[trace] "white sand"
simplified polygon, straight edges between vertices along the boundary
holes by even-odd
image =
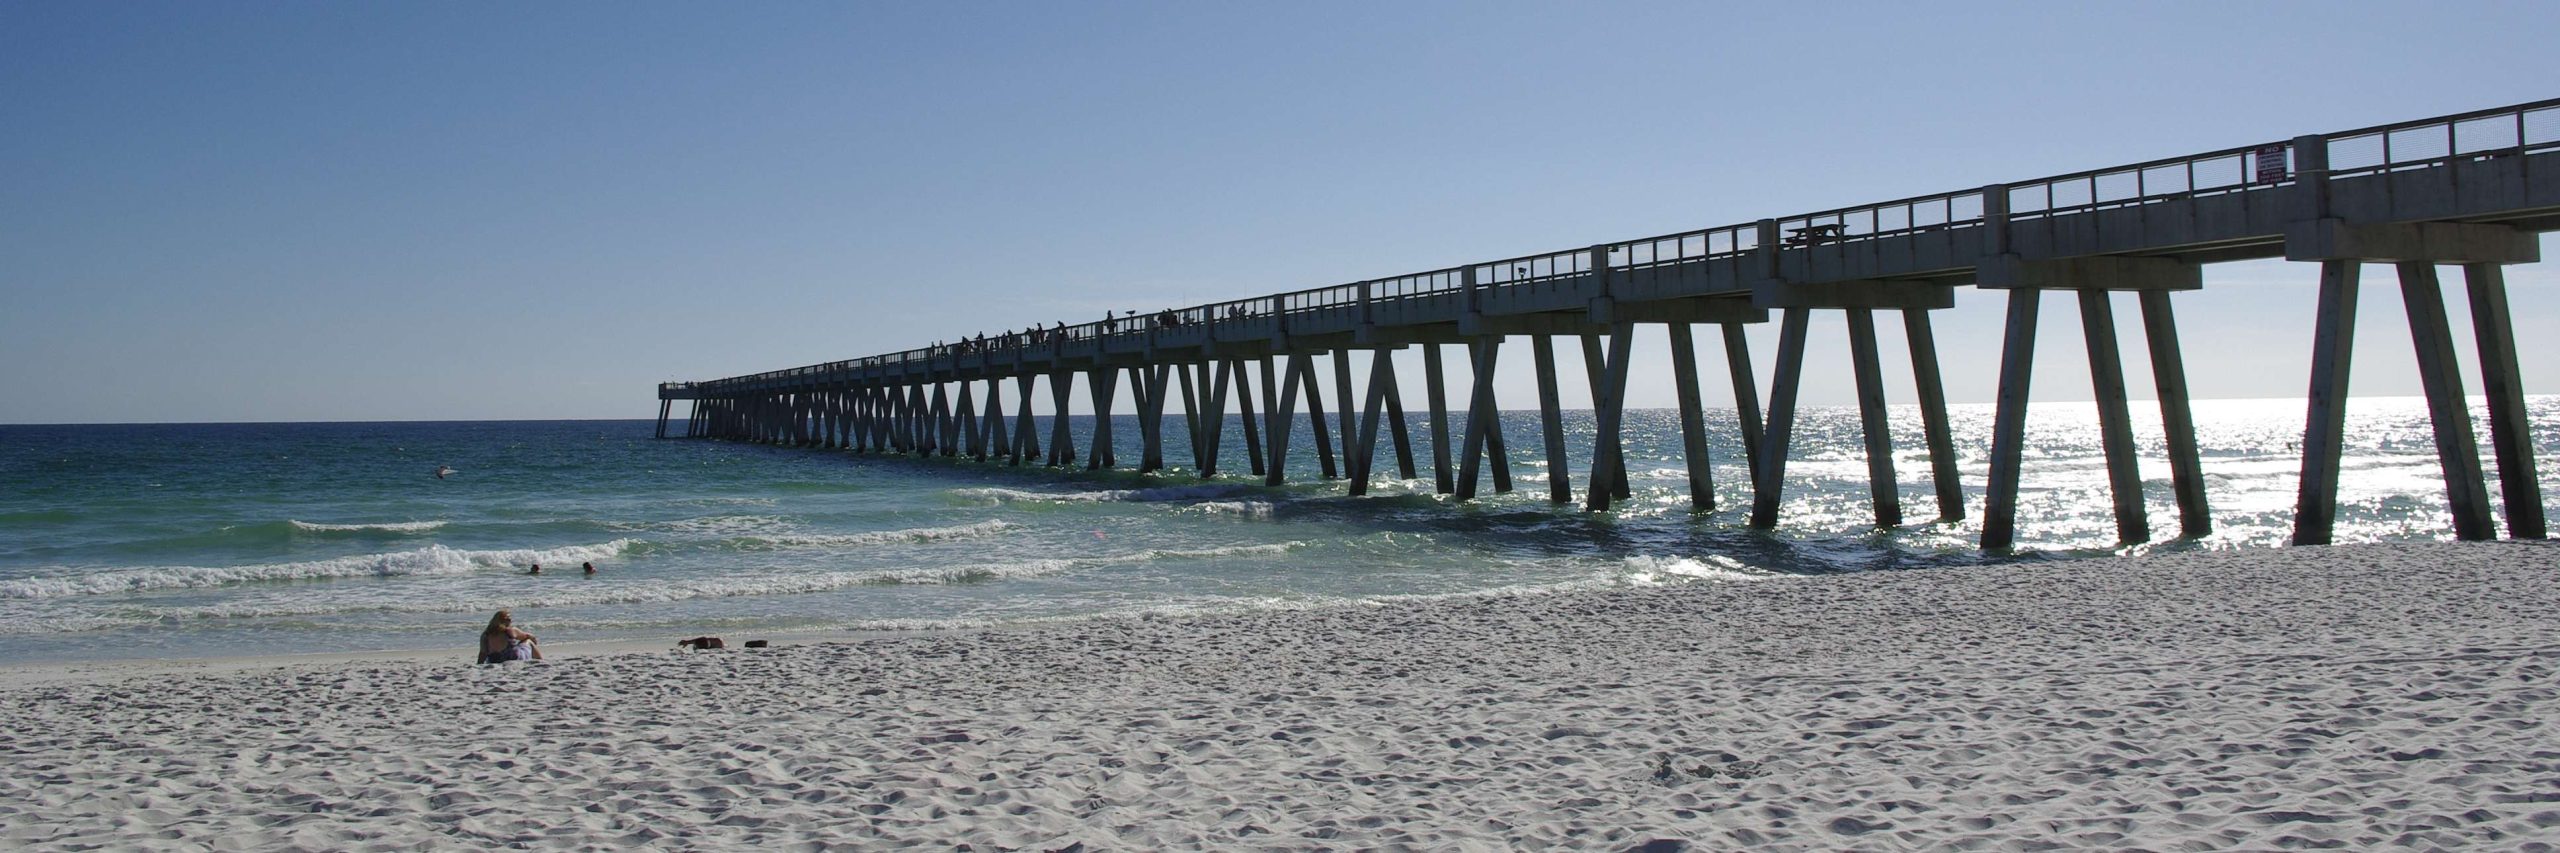
[[[493,668],[443,661],[348,661],[269,668],[25,670],[0,680],[0,846],[290,848],[943,846],[976,849],[1517,848],[1828,849],[2105,847],[2192,850],[2305,846],[2552,849],[2560,828],[2560,691],[2560,543],[2357,546],[1731,583],[1662,590],[1436,602],[1193,620],[1155,620],[726,652],[593,655]]]

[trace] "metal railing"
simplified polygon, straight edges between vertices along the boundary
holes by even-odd
[[[2437,167],[2458,159],[2480,159],[2524,154],[2560,148],[2560,99],[2342,132],[2328,136],[2329,171],[2334,176]]]
[[[1753,222],[1622,241],[1332,286],[1115,318],[1109,321],[966,339],[960,343],[708,381],[660,383],[661,390],[716,390],[946,357],[1035,350],[1204,325],[1212,331],[1239,323],[1275,320],[1284,332],[1291,317],[1464,293],[1471,272],[1476,289],[1519,288],[1531,293],[1592,272],[1595,252],[1605,252],[1607,267],[1634,270],[1741,256],[1763,249],[1759,223]],[[2289,139],[2005,184],[2008,221],[2043,218],[2289,185],[2299,176]],[[2560,149],[2560,98],[2339,132],[2325,137],[2330,177],[2441,167],[2457,160],[2494,158]],[[1777,249],[1835,245],[1984,224],[1984,189],[1976,188],[1778,218]]]

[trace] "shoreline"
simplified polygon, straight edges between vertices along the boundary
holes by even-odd
[[[968,844],[982,849],[1317,848],[1837,849],[2062,846],[2179,849],[2324,845],[2531,848],[2560,830],[2560,636],[2560,542],[2390,544],[2214,552],[1187,617],[1160,617],[657,655],[657,644],[565,644],[544,664],[480,667],[455,654],[393,653],[107,665],[46,680],[0,669],[1,751],[19,771],[0,780],[0,844],[37,846],[208,844],[307,849]]]

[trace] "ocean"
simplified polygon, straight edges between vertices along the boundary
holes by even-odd
[[[1384,431],[1370,495],[1354,499],[1323,478],[1303,418],[1295,429],[1288,486],[1267,488],[1246,472],[1239,428],[1231,422],[1218,478],[1192,477],[1176,414],[1167,430],[1169,473],[1096,472],[683,439],[654,440],[650,421],[461,422],[0,426],[0,663],[449,649],[462,661],[491,612],[506,607],[547,642],[724,636],[733,642],[1282,608],[1355,607],[1394,600],[1699,583],[1751,583],[1818,573],[1917,570],[2170,549],[2281,547],[2290,531],[2303,412],[2300,400],[2223,400],[2195,404],[2215,532],[2181,540],[2155,410],[2134,405],[2153,540],[2119,547],[2090,403],[2032,406],[2016,553],[1992,557],[1976,550],[1991,412],[1988,404],[1952,407],[1968,518],[1939,521],[1915,408],[1894,410],[1895,461],[1907,524],[1875,529],[1855,408],[1803,409],[1779,527],[1748,529],[1749,490],[1730,410],[1709,413],[1717,509],[1692,512],[1675,412],[1630,411],[1626,433],[1633,499],[1603,515],[1549,503],[1535,411],[1504,413],[1516,490],[1460,504],[1433,494],[1427,431],[1415,420],[1420,480],[1398,479]],[[2337,542],[2443,539],[2451,535],[2428,417],[2420,399],[2356,399],[2350,407]],[[2543,493],[2560,495],[2560,396],[2530,398]],[[1568,412],[1574,485],[1582,486],[1593,424]],[[1116,422],[1123,465],[1136,461],[1134,417]],[[1081,451],[1093,421],[1073,418]]]

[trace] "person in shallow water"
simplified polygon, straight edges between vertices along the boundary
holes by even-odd
[[[582,564],[582,573],[586,576],[594,576],[598,571],[592,562],[586,562]]]
[[[480,637],[479,664],[490,664],[526,660],[538,661],[543,659],[535,635],[514,627],[510,610],[498,610]]]
[[[541,575],[541,566],[537,563],[532,563],[527,575]]]

